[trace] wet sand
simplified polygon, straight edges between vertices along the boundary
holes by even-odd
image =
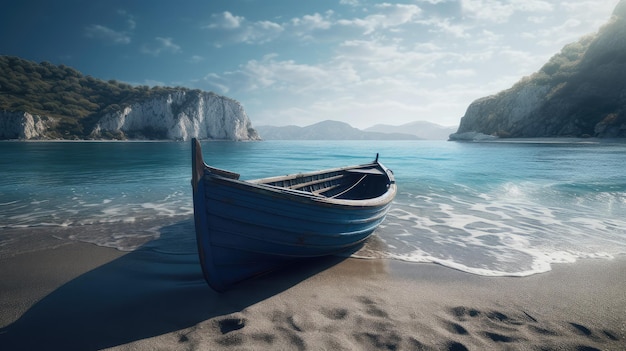
[[[60,246],[0,259],[0,350],[232,350],[285,349],[292,350],[626,350],[626,257],[610,260],[586,260],[571,264],[555,265],[551,272],[522,278],[476,276],[436,265],[334,257],[312,261],[244,283],[225,293],[217,294],[204,283],[195,253],[163,253],[149,247],[128,253],[89,244],[69,241]]]

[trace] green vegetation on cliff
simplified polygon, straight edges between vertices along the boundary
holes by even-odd
[[[589,35],[574,43],[565,46],[560,53],[556,54],[536,73],[523,79],[511,88],[494,95],[477,100],[471,104],[462,120],[457,134],[472,132],[503,137],[586,137],[590,136],[603,137],[626,137],[626,1],[621,1],[616,8],[611,19],[595,34]]]

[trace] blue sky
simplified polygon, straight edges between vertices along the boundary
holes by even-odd
[[[46,61],[73,67],[87,75],[106,80],[113,79],[137,85],[182,86],[216,92],[240,101],[254,125],[307,125],[329,119],[343,121],[361,129],[380,123],[398,125],[414,121],[428,121],[447,126],[457,125],[471,101],[507,89],[518,80],[536,71],[566,44],[597,31],[607,21],[619,0],[405,0],[401,1],[335,0],[191,0],[187,1],[139,0],[130,1],[112,0],[10,0],[5,2],[0,17],[0,54],[17,56],[37,62]]]

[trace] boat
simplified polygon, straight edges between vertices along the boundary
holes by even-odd
[[[357,250],[383,221],[389,209],[397,191],[393,172],[378,162],[378,154],[372,163],[252,180],[241,180],[238,173],[209,166],[204,162],[200,143],[195,137],[192,141],[192,183],[195,229],[200,263],[204,277],[210,287],[219,292],[225,291],[235,284],[285,266],[296,260],[337,254]]]

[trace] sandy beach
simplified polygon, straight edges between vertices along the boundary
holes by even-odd
[[[223,294],[212,291],[203,280],[196,256],[189,253],[165,253],[147,248],[126,253],[85,243],[68,241],[55,248],[34,251],[0,259],[0,350],[233,350],[601,350],[626,350],[626,257],[610,260],[587,260],[571,264],[555,265],[551,272],[522,278],[476,276],[436,265],[335,257],[312,261],[244,283]]]

